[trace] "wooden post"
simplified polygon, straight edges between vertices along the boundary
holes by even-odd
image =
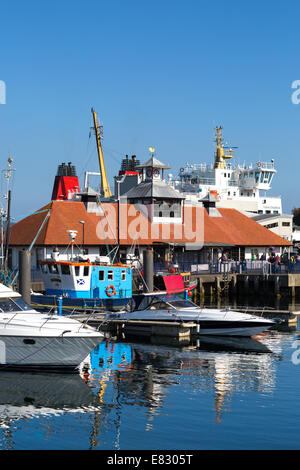
[[[29,250],[23,250],[19,252],[19,292],[22,296],[24,301],[29,305],[31,301],[31,254]]]

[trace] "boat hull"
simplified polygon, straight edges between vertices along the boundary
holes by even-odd
[[[79,365],[88,355],[103,339],[99,336],[84,337],[66,336],[57,337],[49,336],[26,336],[0,335],[0,369],[34,369],[75,370]]]
[[[205,322],[200,322],[200,328],[199,335],[227,336],[251,337],[256,335],[271,328],[273,326],[268,323],[268,324],[261,323],[257,324],[253,323],[251,326],[249,323],[245,324],[240,324],[230,325],[228,321],[228,325],[212,325]]]

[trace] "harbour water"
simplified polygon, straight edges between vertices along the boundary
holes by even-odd
[[[0,450],[145,450],[149,449],[246,450],[290,450],[299,448],[300,428],[300,330],[298,325],[285,331],[273,330],[265,333],[254,339],[202,338],[192,344],[157,344],[129,339],[104,342],[93,351],[87,363],[78,374],[0,372]]]

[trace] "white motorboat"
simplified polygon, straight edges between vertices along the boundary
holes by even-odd
[[[273,327],[276,323],[272,320],[257,316],[226,309],[206,308],[200,308],[192,302],[176,296],[147,294],[133,297],[133,307],[131,312],[122,312],[109,314],[107,318],[117,318],[127,320],[167,321],[172,322],[176,321],[193,322],[197,323],[200,327],[198,331],[200,335],[247,336],[248,337],[256,335]]]
[[[37,369],[41,368],[54,369],[76,369],[95,347],[104,339],[104,335],[93,328],[72,318],[55,314],[38,312],[25,303],[21,295],[0,283],[0,368],[5,369]]]

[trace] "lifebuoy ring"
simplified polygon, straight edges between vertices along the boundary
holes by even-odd
[[[116,291],[114,286],[112,285],[111,285],[107,287],[106,292],[107,296],[110,297],[116,295]]]

